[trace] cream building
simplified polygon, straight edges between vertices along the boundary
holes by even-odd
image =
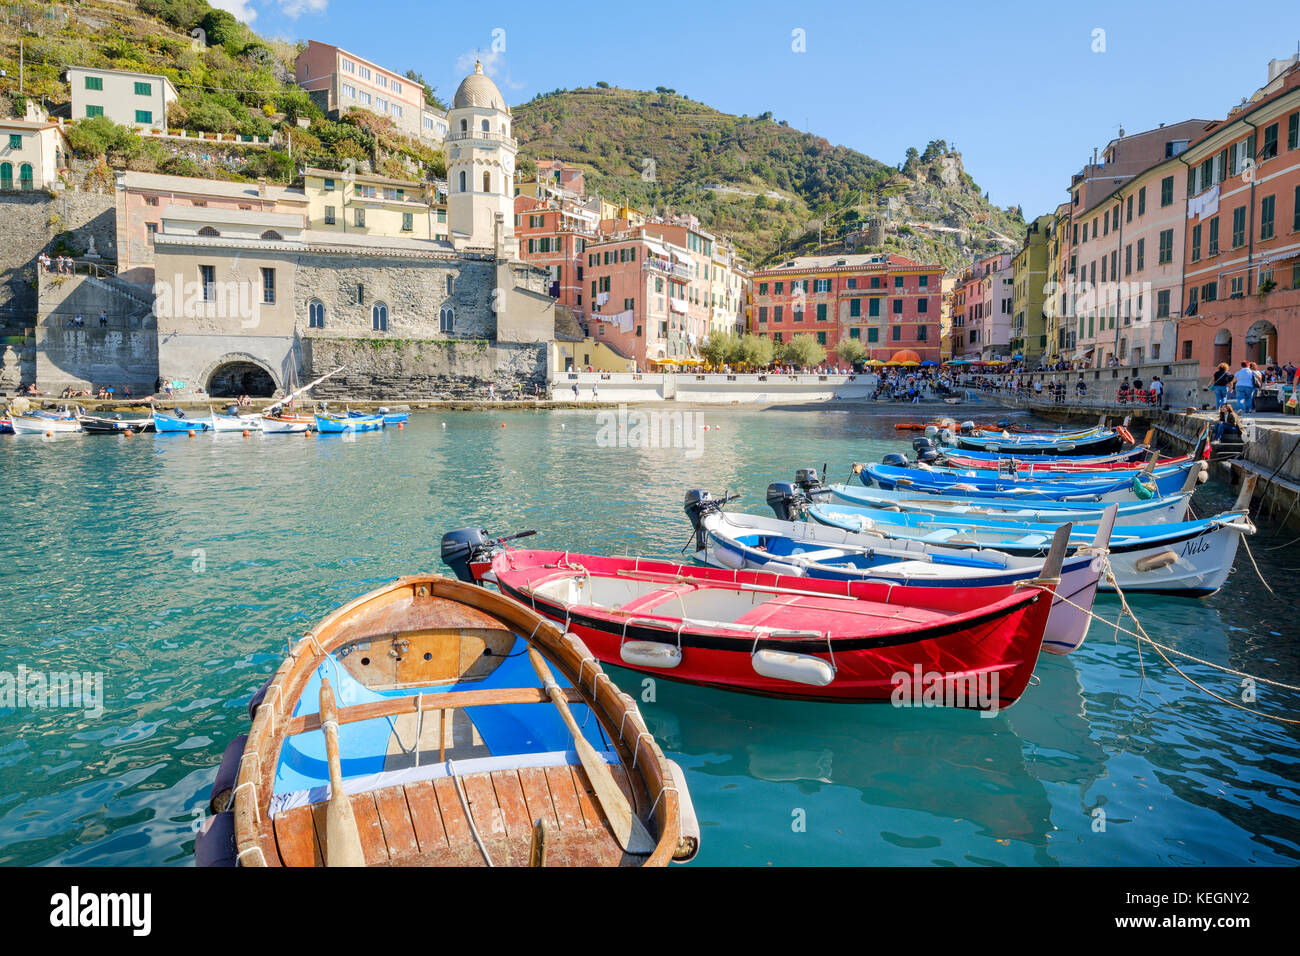
[[[70,162],[71,152],[61,127],[57,122],[48,121],[7,119],[0,121],[0,191],[53,188],[58,181],[59,172]]]
[[[309,168],[304,171],[304,189],[308,202],[308,223],[310,229],[323,232],[446,240],[449,235],[447,203],[432,184],[373,175]]]
[[[491,79],[484,74],[481,63],[476,63],[474,72],[462,81],[455,94],[449,115],[450,129],[447,137],[448,203],[452,242],[459,248],[493,249],[496,245],[498,228],[508,253],[513,257],[514,186],[516,142],[511,135],[511,114],[503,96]]]
[[[179,98],[176,89],[166,76],[77,66],[68,68],[65,76],[71,87],[72,119],[79,119],[103,116],[120,125],[138,128],[166,129],[167,105]]]

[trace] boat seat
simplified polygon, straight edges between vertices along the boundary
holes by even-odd
[[[958,533],[956,529],[948,528],[933,531],[923,536],[920,540],[924,542],[937,543],[946,541]]]
[[[1031,533],[1008,543],[1019,546],[1030,546],[1037,547],[1049,543],[1050,539],[1048,536],[1038,533]]]

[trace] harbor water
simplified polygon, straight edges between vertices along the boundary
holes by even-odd
[[[659,407],[650,422],[589,410],[417,413],[405,428],[355,436],[167,435],[0,438],[0,478],[6,491],[0,535],[0,673],[102,673],[102,700],[91,708],[0,706],[0,864],[187,865],[223,748],[248,726],[246,705],[296,639],[334,607],[405,572],[442,571],[437,550],[444,530],[472,524],[501,534],[535,528],[537,547],[674,557],[689,541],[681,504],[688,487],[742,494],[733,507],[763,514],[766,484],[827,462],[830,480],[845,480],[851,464],[909,448],[897,420],[929,418],[933,409],[849,407],[791,410]],[[975,712],[781,701],[701,689],[610,667],[616,682],[634,695],[663,749],[685,769],[702,829],[701,865],[1294,865],[1300,861],[1300,730],[1215,701],[1134,640],[1095,621],[1085,645],[1070,657],[1044,656],[1021,702],[989,719]],[[1136,596],[1131,603],[1151,637],[1198,658],[1285,684],[1300,685],[1300,631],[1293,597],[1300,547],[1262,518],[1251,545],[1269,592],[1242,549],[1225,589],[1205,600]],[[1208,689],[1257,710],[1300,718],[1300,695],[1174,657],[1182,671]],[[1194,506],[1202,516],[1230,505],[1233,489],[1212,483],[1199,489]],[[1103,595],[1096,611],[1113,622],[1120,602]]]

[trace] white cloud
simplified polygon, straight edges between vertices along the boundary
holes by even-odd
[[[514,81],[506,66],[504,52],[495,50],[471,50],[457,58],[456,67],[457,76],[462,77],[472,72],[476,61],[482,62],[484,73],[490,77],[500,86],[513,90],[521,89],[525,84],[520,81]]]
[[[329,0],[210,0],[211,6],[229,12],[244,24],[252,24],[259,14],[254,4],[265,6],[269,2],[273,2],[285,16],[295,20],[305,13],[314,14],[322,14],[326,12]]]
[[[328,0],[277,0],[282,12],[292,19],[296,19],[304,13],[321,14],[325,12],[328,4]]]
[[[210,0],[210,5],[214,8],[229,12],[238,20],[246,24],[250,24],[257,18],[257,12],[252,5],[252,0]]]

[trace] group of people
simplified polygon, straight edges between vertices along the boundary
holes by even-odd
[[[82,315],[78,314],[68,319],[68,327],[73,328],[85,328],[85,321]],[[109,323],[107,313],[101,309],[98,318],[99,328],[107,328]]]
[[[1140,375],[1135,375],[1131,383],[1126,375],[1118,388],[1117,397],[1119,404],[1127,404],[1131,402],[1143,402],[1158,406],[1162,405],[1164,386],[1158,376],[1153,376],[1149,386],[1146,389]]]
[[[63,256],[51,257],[43,252],[38,255],[37,259],[39,266],[48,272],[64,274],[71,274],[74,270],[74,262],[71,257]]]
[[[1226,362],[1220,363],[1216,368],[1208,387],[1214,392],[1217,406],[1221,409],[1228,403],[1229,397],[1234,401],[1239,412],[1245,413],[1253,410],[1257,392],[1269,382],[1265,375],[1254,362],[1242,361],[1238,370],[1234,374]],[[1278,380],[1286,381],[1279,376]],[[1294,369],[1290,375],[1294,376]]]

